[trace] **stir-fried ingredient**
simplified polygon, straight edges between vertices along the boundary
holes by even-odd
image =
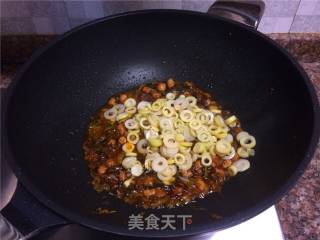
[[[228,178],[246,170],[250,167],[250,163],[246,158],[254,155],[255,138],[241,129],[239,121],[237,117],[222,109],[214,100],[211,95],[199,89],[191,81],[180,84],[171,79],[166,82],[160,82],[142,86],[136,89],[111,97],[105,106],[99,110],[90,123],[87,136],[84,145],[85,158],[88,162],[93,180],[93,186],[99,192],[107,192],[115,195],[127,203],[145,208],[172,207],[188,203],[198,197],[203,197],[211,192],[220,191],[223,184]]]

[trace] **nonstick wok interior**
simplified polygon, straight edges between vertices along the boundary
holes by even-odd
[[[152,11],[111,18],[81,27],[61,37],[44,52],[33,58],[12,88],[6,119],[8,141],[16,174],[33,194],[46,205],[71,220],[105,231],[135,235],[173,235],[188,234],[214,230],[232,225],[250,217],[272,205],[288,187],[292,185],[311,157],[312,151],[309,147],[314,131],[314,100],[311,96],[307,78],[285,53],[264,37],[245,27],[214,17],[208,17],[203,14],[173,11],[165,12]],[[192,214],[193,222],[185,233],[180,229],[173,232],[159,231],[128,231],[128,216],[143,211],[125,204],[114,197],[97,193],[92,189],[88,168],[83,158],[82,145],[86,128],[91,116],[113,94],[152,80],[164,80],[170,77],[182,81],[191,80],[214,95],[220,104],[238,116],[244,128],[257,138],[256,155],[252,160],[250,170],[239,175],[227,182],[220,194],[212,194],[187,206],[173,209],[147,210],[145,214],[153,213],[158,216],[162,214]],[[98,206],[118,211],[111,215],[99,215],[94,212]],[[222,219],[212,219],[211,214],[219,214]]]

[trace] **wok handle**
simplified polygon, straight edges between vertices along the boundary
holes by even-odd
[[[11,200],[6,207],[1,210],[1,215],[0,221],[2,225],[0,229],[1,233],[5,233],[7,235],[3,235],[4,239],[9,240],[24,240],[29,238],[33,236],[39,232],[47,228],[55,226],[68,224],[67,220],[59,216],[43,205],[25,189],[22,185],[18,183],[17,188]]]
[[[242,23],[255,29],[257,29],[265,9],[265,5],[263,1],[245,0],[218,0],[209,8],[208,13],[216,15]]]

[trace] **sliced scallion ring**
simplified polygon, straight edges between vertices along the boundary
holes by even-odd
[[[135,114],[137,112],[137,108],[135,107],[129,107],[125,109],[125,112],[129,113],[131,115]]]
[[[202,125],[200,120],[195,119],[190,122],[189,123],[190,128],[196,130],[200,128],[201,126]]]
[[[249,153],[248,149],[241,147],[240,146],[237,150],[237,154],[242,158],[246,158],[249,157]]]
[[[185,163],[178,166],[180,170],[189,170],[192,166],[193,161],[190,153],[186,153],[185,156]]]
[[[116,109],[112,108],[110,109],[108,109],[105,113],[104,111],[104,116],[106,119],[114,121],[116,119],[117,111]]]
[[[175,162],[177,165],[181,165],[185,163],[186,160],[184,155],[179,153],[177,153],[174,157]]]
[[[166,117],[172,117],[175,113],[175,109],[171,107],[164,106],[162,109],[162,114]]]
[[[148,141],[146,139],[142,139],[138,141],[137,146],[137,151],[142,154],[144,155],[147,154]]]
[[[187,108],[188,105],[186,100],[180,96],[179,98],[174,101],[174,108],[178,111],[180,111]]]
[[[237,122],[237,117],[234,115],[231,116],[225,120],[225,122],[228,126],[233,127],[235,127]]]
[[[151,106],[150,102],[144,101],[142,101],[138,103],[137,108],[139,110],[145,108],[150,109],[151,107]]]
[[[212,159],[210,155],[211,154],[205,153],[201,155],[201,163],[203,166],[208,167],[212,165]]]
[[[168,167],[161,172],[160,172],[163,176],[167,177],[171,177],[175,175],[177,172],[177,167],[174,165],[169,165]]]
[[[200,154],[204,152],[206,149],[204,144],[200,142],[198,142],[194,145],[193,150],[193,152],[196,153]]]
[[[156,100],[158,101],[153,102],[151,106],[151,110],[155,112],[160,111],[162,107],[162,105],[161,101],[160,101]]]
[[[141,121],[139,122],[141,127],[144,129],[150,129],[151,127],[151,126],[150,122],[147,118],[143,117],[139,120]]]
[[[250,149],[254,147],[255,147],[256,143],[256,141],[254,137],[252,136],[245,136],[247,137],[242,137],[240,140],[240,145],[243,147]]]
[[[136,100],[133,98],[129,98],[125,100],[127,101],[124,102],[124,106],[127,107],[127,108],[136,106]]]
[[[165,157],[169,157],[169,158],[173,157],[179,152],[179,148],[178,147],[174,148],[170,148],[163,146],[161,146],[160,149],[161,156],[162,155]]]
[[[167,134],[163,136],[163,142],[166,147],[171,148],[177,148],[178,146],[178,142],[176,140],[174,135],[172,134]]]
[[[220,128],[218,128],[213,131],[213,135],[219,139],[222,139],[226,137],[228,133],[227,132],[225,129],[218,127]]]
[[[244,131],[242,131],[238,133],[236,137],[236,138],[240,143],[241,138],[249,136],[249,133]]]
[[[127,140],[128,142],[133,144],[137,144],[139,140],[139,135],[137,131],[130,131],[127,135]]]
[[[172,129],[173,127],[173,125],[171,119],[167,118],[161,118],[159,123],[160,127],[160,128],[165,129]]]
[[[152,160],[152,169],[156,172],[161,172],[167,168],[168,166],[167,160],[165,158],[161,157],[158,157]]]
[[[162,174],[160,173],[162,172],[158,172],[157,175],[157,177],[161,180],[163,184],[168,185],[170,185],[174,182],[175,178],[171,176],[165,176]]]
[[[197,139],[198,137],[199,141],[204,142],[209,142],[211,140],[211,136],[209,132],[207,131],[199,131],[197,134]]]
[[[182,110],[180,113],[180,117],[182,121],[186,122],[190,122],[192,121],[194,117],[194,113],[189,110]]]
[[[206,112],[202,111],[202,112],[197,113],[196,118],[198,120],[203,124],[206,124],[207,123],[209,119],[208,118],[208,114],[207,116]]]
[[[112,108],[117,109],[115,110],[119,113],[117,114],[124,112],[125,110],[125,106],[122,104],[117,104]]]
[[[184,122],[180,119],[174,119],[174,127],[176,128],[183,127],[184,126]]]
[[[130,116],[127,112],[123,112],[123,113],[118,114],[116,118],[117,121],[120,121],[128,119]]]
[[[125,127],[130,130],[135,129],[139,128],[138,127],[138,124],[136,120],[134,119],[129,119],[125,121]]]

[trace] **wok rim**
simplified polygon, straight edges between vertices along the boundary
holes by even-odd
[[[89,228],[118,235],[132,237],[182,237],[207,233],[222,230],[234,226],[251,218],[257,215],[270,207],[280,200],[297,182],[304,172],[312,158],[317,147],[320,134],[320,113],[319,102],[313,85],[305,71],[291,55],[277,43],[262,33],[245,25],[221,17],[199,12],[184,10],[156,9],[150,10],[143,10],[121,13],[97,19],[72,29],[50,41],[47,45],[35,51],[28,61],[24,64],[16,75],[12,80],[3,97],[1,105],[1,129],[2,127],[1,142],[3,155],[8,162],[17,178],[30,193],[37,198],[37,200],[59,215],[74,223],[78,223]],[[130,230],[120,231],[113,228],[95,224],[88,218],[75,213],[52,201],[46,197],[44,192],[37,189],[30,179],[23,172],[23,170],[14,159],[8,140],[7,135],[6,121],[8,113],[8,106],[17,85],[26,71],[35,61],[39,57],[56,44],[76,32],[83,29],[99,23],[122,17],[137,15],[149,14],[156,13],[183,15],[187,15],[191,17],[200,17],[223,22],[236,26],[255,35],[263,41],[277,49],[281,54],[285,56],[298,71],[306,87],[313,106],[313,130],[310,142],[304,157],[296,169],[282,186],[271,194],[265,199],[245,210],[240,214],[225,218],[218,224],[208,223],[208,225],[194,227],[193,229],[184,231],[178,230],[170,232],[162,231],[155,232],[141,231],[130,232]]]

